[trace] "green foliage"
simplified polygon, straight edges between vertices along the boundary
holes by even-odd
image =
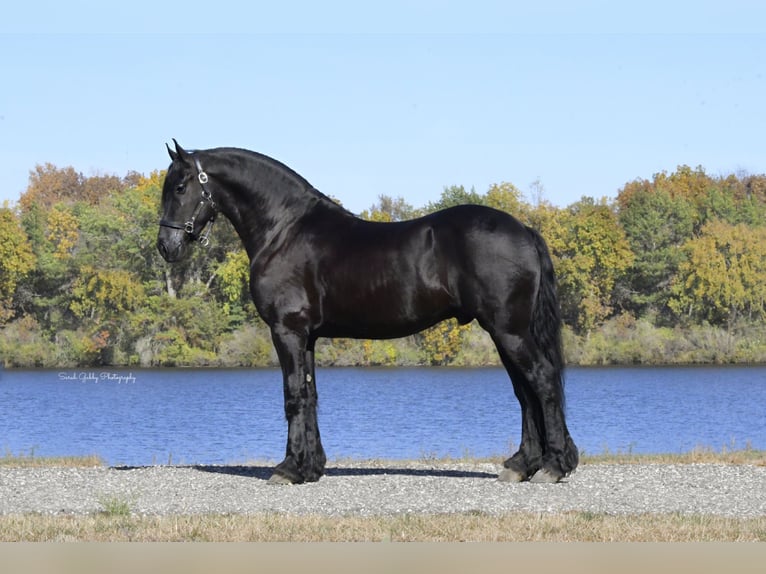
[[[417,366],[425,364],[420,347],[414,335],[400,339],[391,340],[320,339],[316,345],[316,363],[323,366]]]
[[[426,363],[433,366],[441,366],[448,365],[454,361],[461,351],[463,339],[463,335],[470,327],[470,325],[459,325],[455,318],[442,322],[422,332],[421,336],[422,340],[421,345]]]
[[[23,280],[34,267],[35,259],[30,243],[14,213],[9,208],[0,208],[0,325],[13,315],[12,303],[18,283]]]
[[[470,204],[476,204],[481,205],[485,204],[485,198],[472,188],[467,192],[463,186],[453,186],[444,187],[439,201],[435,203],[430,202],[424,211],[431,212],[459,205]]]
[[[636,258],[625,279],[624,294],[621,302],[635,313],[642,314],[649,313],[658,314],[665,310],[670,293],[669,286],[683,259],[682,246],[692,236],[695,216],[693,207],[686,197],[672,195],[665,190],[641,189],[624,198],[619,209],[619,221]]]
[[[413,219],[421,213],[400,197],[395,199],[386,195],[380,195],[378,199],[378,203],[373,205],[367,210],[363,211],[360,215],[361,218],[371,221],[385,222],[402,221]]]
[[[250,296],[248,291],[249,279],[249,260],[246,253],[242,248],[238,250],[226,253],[224,260],[218,265],[216,271],[218,286],[223,302],[223,310],[227,315],[231,315],[233,310],[247,305]]]
[[[49,164],[35,167],[17,208],[0,207],[0,363],[8,366],[69,367],[106,364],[156,366],[163,365],[276,366],[269,329],[259,320],[248,290],[249,262],[232,227],[222,218],[216,226],[211,247],[193,249],[190,258],[173,265],[165,264],[156,251],[157,222],[163,174],[85,177],[71,168],[61,169]],[[484,194],[461,186],[446,186],[437,201],[418,209],[402,199],[383,195],[361,216],[374,221],[402,221],[439,209],[466,203],[481,204],[509,212],[540,231],[547,241],[557,271],[567,360],[583,364],[766,361],[766,175],[711,177],[700,167],[679,166],[676,171],[626,183],[613,202],[586,197],[563,209],[545,201],[540,183],[533,184],[533,203],[527,203],[518,188],[506,182],[491,185]],[[459,326],[453,319],[420,334],[392,341],[319,340],[316,361],[322,365],[498,365],[498,356],[488,335],[476,325]]]
[[[491,184],[482,201],[485,205],[514,215],[520,218],[528,209],[522,198],[522,193],[511,183],[503,182],[499,184]]]
[[[742,224],[732,225],[719,220],[712,220],[703,227],[699,236],[686,241],[683,249],[686,257],[679,267],[679,271],[671,288],[672,296],[668,305],[678,315],[691,317],[717,324],[731,324],[745,314],[749,320],[763,320],[766,310],[766,227],[752,228]]]
[[[4,364],[9,367],[53,367],[60,366],[56,361],[56,344],[48,338],[35,318],[29,315],[25,315],[20,318],[6,324],[0,332],[0,365]]]
[[[145,299],[145,295],[143,287],[129,271],[121,270],[97,269],[89,266],[83,266],[72,287],[70,308],[76,317],[81,318],[87,317],[93,320],[101,320],[108,317],[118,316],[132,310]]]
[[[253,322],[243,325],[236,330],[224,335],[216,356],[216,363],[225,366],[260,367],[268,366],[272,367],[278,365],[276,354],[273,348],[271,337],[267,327],[261,320],[254,320]]]
[[[112,363],[113,350],[110,344],[111,333],[105,329],[89,329],[81,327],[76,330],[65,329],[56,334],[55,357],[54,366],[71,367],[82,365],[103,365]]]
[[[391,340],[363,340],[362,345],[364,353],[363,358],[364,364],[374,366],[392,366],[397,364],[397,358],[398,354],[396,346]]]
[[[68,210],[60,205],[56,205],[48,214],[47,238],[53,247],[53,256],[58,259],[66,259],[70,256],[77,243],[79,237],[78,222],[77,217]]]
[[[121,517],[123,518],[131,516],[131,502],[116,495],[111,496],[101,496],[98,501],[102,508],[101,514],[111,517]]]
[[[706,323],[684,327],[658,327],[648,318],[635,319],[629,315],[619,315],[604,322],[598,329],[587,336],[579,335],[566,326],[563,332],[567,363],[583,365],[607,365],[705,364],[746,363],[766,363],[766,325],[755,323],[732,329],[714,326]]]
[[[596,202],[589,198],[585,198],[561,214],[561,226],[559,232],[563,234],[552,247],[558,275],[562,313],[566,321],[587,333],[613,313],[612,304],[614,287],[633,263],[634,255],[611,207],[605,202]]]

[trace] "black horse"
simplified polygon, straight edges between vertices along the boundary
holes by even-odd
[[[174,141],[175,149],[167,148],[172,160],[163,187],[158,249],[165,261],[179,261],[192,241],[204,242],[219,211],[231,221],[250,259],[250,289],[258,312],[269,327],[284,376],[284,396],[288,433],[285,459],[277,465],[270,481],[296,483],[318,480],[323,474],[326,460],[318,429],[314,347],[318,337],[392,338],[410,335],[451,317],[464,324],[475,319],[492,336],[523,411],[520,449],[504,463],[500,481],[557,482],[576,468],[579,454],[565,424],[560,318],[552,263],[545,242],[538,233],[504,212],[477,205],[456,206],[414,220],[392,223],[369,222],[356,217],[313,188],[304,178],[278,161],[254,152],[232,148],[186,151]]]

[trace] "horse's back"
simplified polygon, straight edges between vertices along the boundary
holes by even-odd
[[[444,239],[453,238],[467,246],[478,246],[487,249],[498,250],[505,253],[527,248],[533,245],[526,226],[509,213],[485,206],[468,204],[456,206],[432,213],[424,218]]]

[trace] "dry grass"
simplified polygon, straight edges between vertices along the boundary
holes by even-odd
[[[91,467],[104,466],[103,460],[96,455],[80,456],[40,457],[34,455],[34,453],[17,455],[7,453],[2,457],[0,457],[0,467],[34,467],[38,468],[47,467]]]
[[[766,541],[766,517],[739,519],[717,517],[668,515],[614,516],[578,512],[552,515],[521,513],[492,516],[484,514],[404,515],[385,517],[335,517],[268,514],[250,516],[236,515],[214,515],[149,517],[102,514],[82,516],[60,516],[18,515],[0,517],[0,541],[92,541],[107,542],[126,541],[161,542],[180,541],[339,542],[343,541],[442,542],[470,541],[479,542],[528,541],[636,542]]]
[[[638,454],[630,452],[619,452],[615,453],[607,451],[597,455],[581,454],[580,464],[689,464],[702,463],[725,464],[748,464],[766,467],[766,452],[748,447],[716,450],[708,447],[698,447],[686,453],[674,454]],[[39,457],[33,453],[14,455],[8,452],[0,458],[0,467],[88,467],[105,466],[104,462],[98,455],[48,457]],[[468,456],[461,458],[424,456],[420,462],[439,464],[458,463],[487,463],[502,464],[502,457],[480,458]],[[362,465],[376,466],[401,464],[401,460],[361,460]],[[334,464],[352,463],[361,464],[356,460],[337,459]],[[265,464],[252,461],[244,464]]]
[[[742,449],[728,449],[724,448],[719,451],[706,447],[697,447],[690,452],[678,454],[650,454],[616,453],[607,452],[597,455],[582,455],[580,463],[585,464],[696,464],[701,463],[724,464],[732,464],[736,465],[747,464],[759,466],[766,466],[766,451],[756,450],[749,447]]]

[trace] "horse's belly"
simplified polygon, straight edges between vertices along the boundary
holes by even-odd
[[[358,291],[337,298],[323,308],[321,335],[333,337],[368,338],[394,338],[406,336],[417,332],[453,315],[449,299],[444,292],[425,290],[412,291],[401,289],[388,288],[364,293]]]

